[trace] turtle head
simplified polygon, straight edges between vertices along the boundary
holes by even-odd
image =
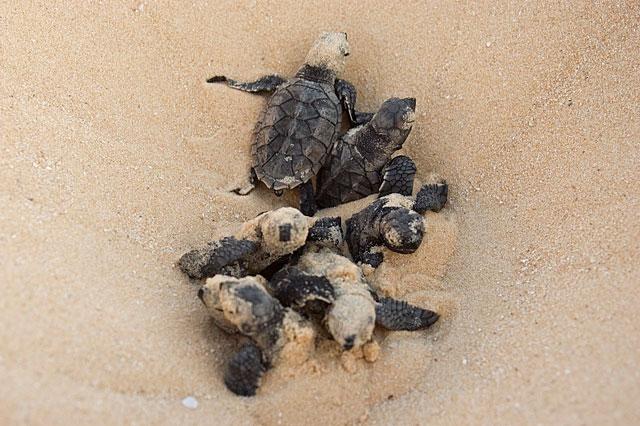
[[[347,294],[341,296],[335,301],[326,317],[326,324],[329,331],[338,344],[345,350],[350,350],[361,346],[371,340],[372,335],[375,325],[375,307],[372,300],[360,294]]]
[[[309,220],[297,209],[288,207],[284,207],[267,213],[260,224],[260,230],[262,237],[263,250],[274,255],[284,255],[292,253],[296,250],[304,245],[309,232]]]
[[[388,136],[388,142],[393,151],[400,149],[408,136],[411,130],[415,118],[416,98],[390,98],[383,103],[378,111],[371,120],[371,124],[377,133]]]
[[[247,277],[240,280],[223,282],[220,286],[220,303],[226,319],[237,327],[243,334],[253,337],[275,324],[283,318],[283,309],[280,303],[268,293],[260,281],[255,277]]]
[[[387,211],[382,218],[380,228],[381,233],[385,246],[391,250],[398,253],[413,253],[418,249],[423,239],[424,233],[424,220],[422,216],[415,211],[404,208],[394,208]]]
[[[342,74],[346,63],[346,57],[350,54],[349,45],[347,41],[347,34],[343,32],[323,32],[314,44],[308,53],[305,62],[306,65],[323,68],[327,68],[337,74]]]

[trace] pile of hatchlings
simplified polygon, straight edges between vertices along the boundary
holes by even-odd
[[[431,326],[440,318],[435,312],[378,294],[368,277],[383,262],[385,250],[409,254],[418,250],[425,234],[425,211],[438,212],[447,202],[447,184],[443,181],[424,185],[412,197],[416,167],[410,157],[392,154],[401,149],[410,132],[415,116],[415,98],[391,98],[384,102],[375,114],[356,111],[356,92],[353,85],[336,77],[343,71],[349,51],[346,33],[323,33],[310,50],[303,65],[293,78],[286,79],[276,75],[265,76],[253,82],[243,83],[221,76],[212,77],[207,82],[222,83],[239,90],[270,95],[256,127],[252,150],[252,166],[248,185],[233,191],[246,196],[259,181],[279,195],[285,190],[298,189],[300,208],[284,207],[263,213],[243,225],[237,233],[184,254],[179,261],[180,268],[192,279],[205,281],[197,293],[218,327],[231,334],[241,334],[247,342],[226,364],[224,378],[227,388],[237,395],[250,396],[255,394],[266,371],[291,354],[307,359],[312,356],[318,338],[333,339],[342,351],[363,351],[368,362],[376,359],[380,348],[373,339],[374,328],[415,331]],[[322,217],[317,211],[373,195],[379,194],[376,200],[344,221],[339,217]],[[350,128],[341,134],[343,110]]]

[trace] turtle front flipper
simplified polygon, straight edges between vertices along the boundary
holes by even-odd
[[[400,155],[389,161],[382,171],[382,183],[379,189],[379,197],[385,196],[392,193],[396,193],[407,196],[411,196],[413,191],[413,184],[416,171],[416,166],[412,159],[408,156]]]
[[[239,90],[254,93],[258,93],[263,92],[267,93],[275,91],[277,87],[286,82],[287,80],[277,75],[268,75],[262,77],[255,81],[251,82],[241,82],[228,78],[225,76],[215,76],[207,79],[207,83],[226,83],[227,86]]]
[[[368,113],[357,112],[355,108],[357,92],[353,84],[345,80],[340,79],[336,79],[334,87],[335,91],[343,106],[347,111],[351,124],[354,126],[365,124],[370,121],[374,114]]]
[[[260,384],[262,376],[269,369],[262,359],[262,352],[254,343],[248,343],[243,346],[231,359],[227,365],[224,375],[224,382],[227,388],[236,395],[245,396],[254,396]]]
[[[312,313],[322,313],[335,299],[335,291],[333,287],[326,277],[307,274],[294,267],[288,267],[275,274],[269,285],[272,293],[280,302],[283,306],[299,309],[303,309]]]
[[[383,211],[384,200],[376,200],[375,202],[359,212],[352,215],[346,222],[346,231],[345,238],[349,251],[355,263],[361,263],[370,265],[375,268],[379,266],[385,258],[381,250],[384,243],[380,235],[380,217]]]
[[[355,111],[355,125],[363,125],[371,121],[375,114],[370,112],[361,112]]]
[[[381,298],[376,305],[376,324],[390,330],[400,330],[413,331],[429,327],[435,323],[440,316],[435,312],[414,306],[406,302],[390,298]]]
[[[309,229],[307,240],[308,243],[314,243],[323,246],[333,248],[339,248],[344,241],[341,217],[338,216],[334,217],[325,217],[317,219]]]
[[[443,208],[447,201],[448,195],[448,185],[444,180],[435,184],[428,184],[423,186],[418,193],[413,207],[414,210],[421,214],[429,210],[436,212],[440,211]]]
[[[229,275],[246,275],[246,265],[244,265],[246,256],[253,253],[257,250],[258,246],[256,242],[248,240],[239,240],[233,237],[226,237],[220,240],[210,243],[206,246],[200,249],[193,250],[183,255],[179,260],[178,264],[182,271],[186,273],[189,277],[198,279],[212,276],[224,272]]]

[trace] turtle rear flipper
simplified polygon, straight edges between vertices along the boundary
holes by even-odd
[[[224,382],[227,388],[236,395],[245,396],[254,396],[258,387],[260,386],[260,382],[263,375],[267,370],[267,366],[262,362],[262,352],[257,346],[252,343],[248,343],[243,346],[231,359],[227,365],[224,375]]]
[[[299,210],[306,216],[313,217],[318,209],[315,199],[313,185],[311,180],[310,180],[300,185],[299,190],[300,202],[300,206]]]
[[[246,269],[243,264],[245,257],[257,250],[258,246],[256,242],[248,240],[239,240],[233,237],[226,237],[218,241],[209,244],[204,248],[193,250],[183,255],[180,259],[178,263],[182,271],[192,278],[201,279],[199,278],[211,277],[223,271],[230,271],[234,270],[243,271]]]
[[[413,184],[416,171],[416,166],[412,159],[408,156],[400,155],[392,159],[385,167],[382,171],[382,183],[379,189],[379,197],[383,197],[392,193],[396,193],[407,196],[412,196]]]
[[[207,83],[225,83],[230,87],[239,90],[253,93],[266,92],[273,92],[279,85],[283,84],[287,80],[277,75],[268,75],[262,77],[255,81],[251,82],[241,82],[228,78],[225,76],[214,76],[208,79],[207,78]]]
[[[448,195],[448,185],[444,180],[435,184],[428,184],[423,186],[417,194],[413,209],[421,214],[429,210],[436,212],[440,211],[443,208],[447,201]]]
[[[307,274],[294,267],[290,267],[282,270],[276,274],[270,284],[270,288],[273,294],[280,302],[283,306],[309,310],[315,313],[322,311],[335,300],[335,290],[326,277]]]
[[[250,171],[248,180],[244,186],[238,187],[231,190],[231,192],[237,195],[244,196],[249,194],[255,187],[258,181],[258,179],[253,168]]]
[[[390,330],[400,330],[413,331],[429,327],[435,323],[440,316],[435,312],[414,306],[406,302],[390,298],[381,298],[376,305],[376,323],[381,326]]]

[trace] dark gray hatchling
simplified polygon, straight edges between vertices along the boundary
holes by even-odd
[[[217,325],[227,332],[238,332],[250,338],[250,342],[243,345],[237,353],[227,363],[224,374],[224,383],[229,390],[238,395],[245,396],[255,395],[264,373],[280,361],[292,364],[300,364],[307,360],[314,348],[316,333],[310,322],[291,309],[283,307],[280,302],[269,294],[265,288],[266,282],[261,276],[250,276],[239,279],[221,275],[208,279],[197,295],[205,305]]]
[[[384,260],[383,251],[384,247],[398,253],[412,253],[416,251],[422,242],[425,228],[423,214],[428,210],[436,212],[440,211],[447,201],[448,185],[443,181],[435,184],[424,185],[417,194],[415,198],[398,194],[391,194],[378,199],[364,209],[354,215],[346,221],[346,233],[345,238],[351,255],[354,261],[377,267]]]
[[[299,210],[288,206],[260,214],[255,218],[244,223],[239,231],[234,235],[212,242],[201,248],[193,250],[183,255],[178,262],[179,267],[192,278],[199,279],[221,274],[237,277],[261,273],[268,267],[293,253],[309,242],[322,245],[335,246],[341,245],[343,241],[341,222],[340,217],[324,218],[311,218],[303,215]]]
[[[355,88],[349,82],[337,78],[344,68],[349,49],[346,33],[322,33],[307,55],[305,62],[293,78],[288,80],[276,75],[265,76],[253,82],[242,83],[223,76],[216,76],[206,80],[211,83],[223,82],[235,89],[256,93],[272,93],[255,129],[255,138],[252,145],[252,180],[258,179],[279,195],[283,190],[300,187],[300,209],[305,215],[312,216],[316,210],[311,178],[317,174],[327,158],[338,136],[341,127],[342,105],[346,109],[352,124],[364,123],[371,118],[371,114],[359,113],[355,110],[356,94]],[[252,187],[253,181],[251,186],[235,191],[244,196]]]
[[[322,316],[322,321],[331,335],[344,350],[358,349],[371,340],[375,324],[390,330],[406,330],[413,331],[427,328],[435,323],[439,317],[437,313],[411,305],[403,301],[387,298],[379,298],[367,283],[361,268],[350,260],[328,248],[304,252],[295,265],[287,267],[275,275],[269,284],[271,292],[285,306],[289,306],[309,315],[309,307],[313,310],[310,315],[317,314],[320,307]]]
[[[413,190],[413,182],[416,170],[415,164],[409,157],[402,155],[391,158],[395,151],[401,149],[411,130],[415,117],[416,98],[391,98],[383,103],[380,108],[368,123],[351,129],[336,142],[325,165],[321,168],[317,178],[316,193],[316,203],[321,208],[332,207],[344,203],[356,200],[377,192],[382,196],[392,193],[399,193],[403,195],[411,195]]]

